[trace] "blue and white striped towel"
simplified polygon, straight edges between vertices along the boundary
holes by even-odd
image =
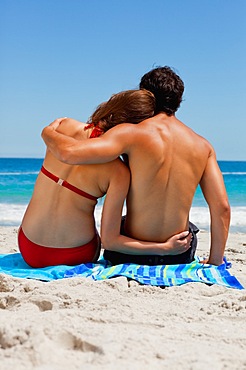
[[[103,280],[119,276],[123,276],[127,278],[135,280],[142,284],[156,286],[171,286],[180,285],[191,282],[198,282],[208,284],[216,284],[232,288],[241,289],[245,289],[237,279],[228,270],[231,266],[224,257],[224,263],[219,266],[215,266],[206,264],[204,265],[199,263],[199,258],[189,264],[171,265],[163,265],[153,266],[130,264],[122,264],[113,266],[107,261],[101,259],[96,263],[90,263],[78,265],[73,267],[65,265],[54,266],[43,268],[33,268],[27,265],[19,252],[14,254],[4,254],[0,255],[0,272],[21,278],[27,278],[45,281],[49,281],[59,279],[79,276],[91,278],[94,280]]]

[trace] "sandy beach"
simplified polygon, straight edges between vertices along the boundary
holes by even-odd
[[[202,283],[191,283],[176,287],[165,288],[142,286],[133,281],[128,282],[126,278],[121,277],[101,282],[79,277],[46,282],[15,278],[0,274],[0,370],[24,369],[53,370],[72,369],[173,369],[178,370],[201,369],[246,369],[246,290],[237,290],[214,285],[208,286]],[[228,261],[232,262],[231,274],[236,276],[242,285],[246,286],[246,234],[230,234],[225,253]],[[0,227],[0,241],[1,253],[14,253],[18,251],[16,241],[17,227]],[[197,255],[202,256],[208,254],[209,236],[208,232],[200,232]]]

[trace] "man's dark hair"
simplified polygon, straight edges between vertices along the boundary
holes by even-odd
[[[168,66],[163,67],[159,67],[152,70],[147,73],[142,77],[139,85],[140,89],[145,89],[150,91],[154,94],[156,101],[156,106],[155,115],[161,112],[165,112],[169,116],[173,115],[178,109],[182,101],[182,97],[184,90],[184,84],[180,77]]]

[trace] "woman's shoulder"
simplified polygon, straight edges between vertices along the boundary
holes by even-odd
[[[62,120],[58,128],[57,129],[58,132],[71,137],[79,139],[82,137],[86,137],[87,135],[84,130],[86,124],[78,120],[71,118],[64,118],[66,119]]]
[[[130,171],[127,165],[119,158],[116,159],[111,161],[110,162],[93,165],[97,174],[101,173],[106,179],[107,177],[109,181],[116,177],[117,181],[122,181],[122,178],[126,178],[127,180],[130,175]]]

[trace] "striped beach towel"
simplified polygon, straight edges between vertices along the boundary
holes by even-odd
[[[232,288],[241,289],[245,289],[240,283],[228,270],[232,265],[224,257],[224,264],[217,266],[199,263],[199,258],[197,257],[192,263],[188,264],[151,266],[131,264],[122,264],[111,267],[110,263],[102,259],[98,264],[89,264],[79,265],[66,271],[65,277],[79,276],[90,277],[95,280],[103,280],[119,276],[123,276],[145,285],[160,286],[176,286],[191,282],[197,282],[209,284],[216,284]]]
[[[191,264],[169,265],[163,265],[153,266],[130,264],[122,264],[113,266],[107,261],[102,258],[96,263],[90,263],[78,265],[74,267],[64,265],[54,266],[43,268],[33,268],[27,265],[19,252],[14,254],[4,254],[0,255],[0,273],[6,274],[21,278],[27,278],[45,281],[49,281],[53,280],[78,276],[91,278],[94,280],[105,280],[119,276],[123,276],[129,279],[133,279],[141,284],[156,286],[176,286],[191,282],[198,282],[212,285],[216,284],[231,288],[240,289],[244,289],[235,276],[231,275],[228,269],[232,266],[224,257],[224,262],[221,266],[206,265],[200,264],[198,256]]]

